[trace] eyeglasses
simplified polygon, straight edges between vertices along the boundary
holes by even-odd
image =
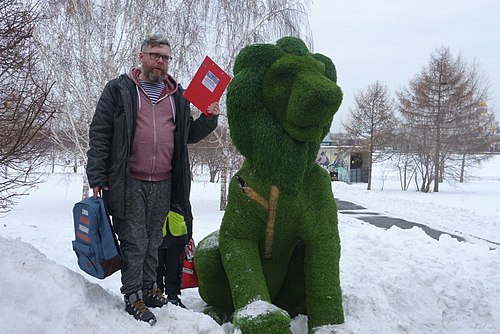
[[[172,56],[166,55],[162,55],[157,53],[149,52],[144,52],[144,51],[141,53],[145,54],[149,54],[151,59],[151,60],[158,61],[160,58],[161,57],[164,62],[168,63],[172,60]]]

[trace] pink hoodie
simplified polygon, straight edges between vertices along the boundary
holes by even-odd
[[[169,74],[165,82],[165,87],[161,93],[157,102],[154,106],[140,84],[139,75],[142,72],[137,68],[132,68],[128,76],[135,82],[138,96],[138,103],[134,134],[134,139],[129,160],[130,170],[130,176],[137,179],[147,181],[161,181],[171,177],[172,161],[174,142],[175,120],[175,106],[172,94],[177,91],[177,83]]]

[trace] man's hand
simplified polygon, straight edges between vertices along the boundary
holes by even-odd
[[[218,115],[220,114],[220,109],[219,102],[215,102],[208,106],[207,110],[207,114],[211,116]]]
[[[93,192],[93,197],[95,200],[98,196],[99,198],[99,193],[101,189],[108,192],[109,188],[108,186],[101,187],[103,186],[96,186],[92,188]]]

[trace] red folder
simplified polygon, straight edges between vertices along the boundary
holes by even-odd
[[[214,102],[218,102],[230,81],[231,77],[223,70],[209,57],[205,56],[204,60],[186,89],[183,95],[186,98],[202,112],[208,116],[207,111],[208,106]]]

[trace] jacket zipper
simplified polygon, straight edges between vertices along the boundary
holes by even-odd
[[[156,150],[157,142],[156,115],[156,104],[152,106],[153,110],[152,109],[153,125],[153,146],[152,163],[152,167],[151,172],[149,176],[149,181],[152,181],[152,176],[154,173],[156,166]]]
[[[151,172],[149,176],[149,180],[152,181],[152,177],[155,171],[156,167],[156,162],[157,158],[156,154],[157,150],[157,136],[156,117],[157,109],[156,107],[160,101],[171,95],[165,95],[157,100],[156,104],[152,105],[153,110],[152,114],[153,120],[153,148],[152,163],[152,167]]]

